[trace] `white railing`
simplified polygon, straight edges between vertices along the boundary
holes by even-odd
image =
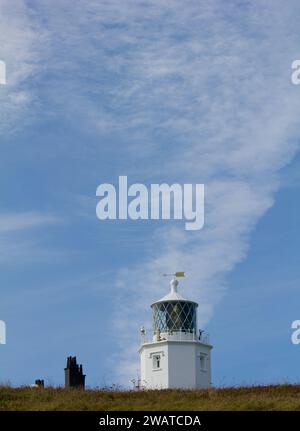
[[[155,334],[153,337],[150,337],[145,334],[146,335],[141,335],[140,342],[140,344],[145,344],[155,342],[164,341],[168,340],[169,341],[196,341],[200,342],[204,344],[210,344],[209,335],[209,334],[205,332],[201,332],[198,336],[194,333],[182,331],[175,331],[173,332],[162,332],[159,336]]]

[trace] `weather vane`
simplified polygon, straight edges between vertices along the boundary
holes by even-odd
[[[177,278],[181,277],[185,277],[185,272],[176,272],[174,273],[165,273],[161,275],[166,276],[175,276]]]

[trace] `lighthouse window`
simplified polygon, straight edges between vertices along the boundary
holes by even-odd
[[[154,355],[153,358],[153,368],[155,369],[159,369],[161,366],[161,359],[160,355]]]
[[[200,368],[202,371],[206,371],[206,356],[204,355],[200,355]]]

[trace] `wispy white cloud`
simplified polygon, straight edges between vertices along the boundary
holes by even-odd
[[[57,218],[52,215],[45,215],[40,213],[34,212],[26,212],[24,213],[12,213],[0,214],[0,235],[4,233],[22,231],[46,225],[57,222]]]
[[[19,129],[34,118],[34,112],[32,108],[33,103],[38,104],[37,93],[32,91],[30,79],[35,79],[37,72],[41,67],[41,63],[46,49],[46,35],[37,24],[33,11],[27,6],[27,2],[23,0],[0,0],[0,59],[6,63],[6,78],[7,84],[4,86],[0,86],[0,132],[7,134]]]
[[[10,265],[11,264],[16,265],[21,264],[21,265],[32,262],[39,262],[43,261],[48,262],[63,258],[63,253],[43,245],[38,235],[41,233],[41,229],[49,228],[50,225],[57,224],[60,220],[56,217],[52,215],[47,215],[36,212],[20,212],[16,213],[10,213],[0,214],[0,264]]]

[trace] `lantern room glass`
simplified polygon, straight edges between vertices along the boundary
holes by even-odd
[[[193,302],[181,301],[168,301],[156,303],[152,305],[153,311],[153,329],[155,334],[157,331],[170,333],[175,332],[185,332],[196,333],[196,310],[197,304]]]

